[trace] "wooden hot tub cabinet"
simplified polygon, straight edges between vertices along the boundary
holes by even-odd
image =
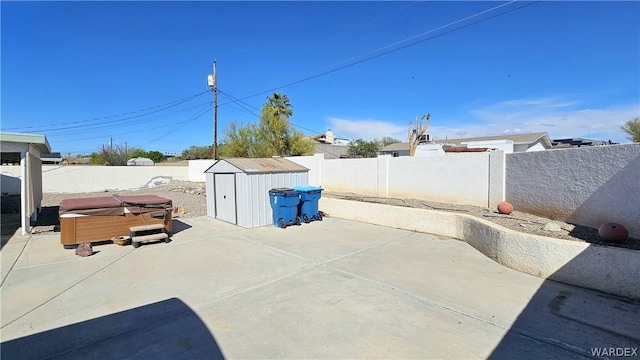
[[[72,248],[79,243],[107,241],[119,236],[128,236],[130,227],[135,226],[153,224],[163,224],[165,233],[172,235],[172,201],[155,195],[140,195],[138,196],[104,197],[96,198],[70,199],[63,200],[59,209],[61,242],[66,248]]]

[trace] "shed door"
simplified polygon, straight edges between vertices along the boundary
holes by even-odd
[[[233,224],[237,224],[236,215],[236,201],[235,197],[236,193],[235,188],[234,174],[214,174],[215,194],[216,218]]]

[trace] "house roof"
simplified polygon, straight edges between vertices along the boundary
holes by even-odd
[[[31,144],[37,148],[41,153],[51,153],[51,148],[45,136],[38,134],[22,133],[0,132],[0,142],[15,143]]]
[[[546,132],[539,132],[537,133],[518,134],[510,135],[500,135],[480,137],[463,138],[440,140],[434,140],[433,142],[437,144],[451,144],[456,146],[460,146],[464,143],[478,141],[503,140],[510,140],[514,142],[514,144],[532,144],[539,140],[545,148],[549,149],[552,147],[551,142]],[[397,143],[386,146],[380,150],[381,152],[396,151],[409,150],[409,142],[404,143]]]
[[[315,154],[324,154],[326,159],[336,159],[348,155],[348,147],[343,145],[326,144],[320,143],[315,144]]]
[[[395,143],[388,145],[384,147],[380,150],[381,152],[394,151],[408,151],[409,149],[409,144],[408,142],[406,143]]]
[[[589,146],[610,145],[617,144],[610,141],[605,141],[589,139],[579,138],[567,138],[563,139],[552,139],[551,143],[554,148],[561,148]]]
[[[510,140],[514,142],[514,144],[531,144],[540,141],[547,148],[551,148],[551,143],[548,136],[547,132],[539,132],[537,133],[516,134],[510,135],[500,135],[480,137],[464,138],[454,139],[438,140],[434,140],[434,143],[443,144],[453,144],[457,146],[462,145],[462,143],[477,141],[504,140]]]
[[[226,162],[242,172],[250,174],[263,173],[276,173],[299,172],[307,172],[309,169],[285,158],[228,158],[226,159],[221,159],[217,161],[209,168],[204,172],[211,172],[216,165],[222,162]]]

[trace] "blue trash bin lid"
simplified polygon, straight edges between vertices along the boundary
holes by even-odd
[[[303,192],[320,191],[324,190],[320,187],[312,186],[294,186],[294,189]]]
[[[291,188],[274,188],[270,190],[269,189],[269,194],[279,195],[284,196],[290,197],[291,196],[297,196],[299,195],[299,191]]]
[[[269,190],[269,193],[281,193],[294,191],[294,189],[290,188],[273,188]]]

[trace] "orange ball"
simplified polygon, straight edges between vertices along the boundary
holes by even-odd
[[[502,214],[507,214],[507,215],[512,213],[514,209],[512,204],[508,202],[504,201],[506,202],[501,202],[499,203],[497,208],[499,213]]]

